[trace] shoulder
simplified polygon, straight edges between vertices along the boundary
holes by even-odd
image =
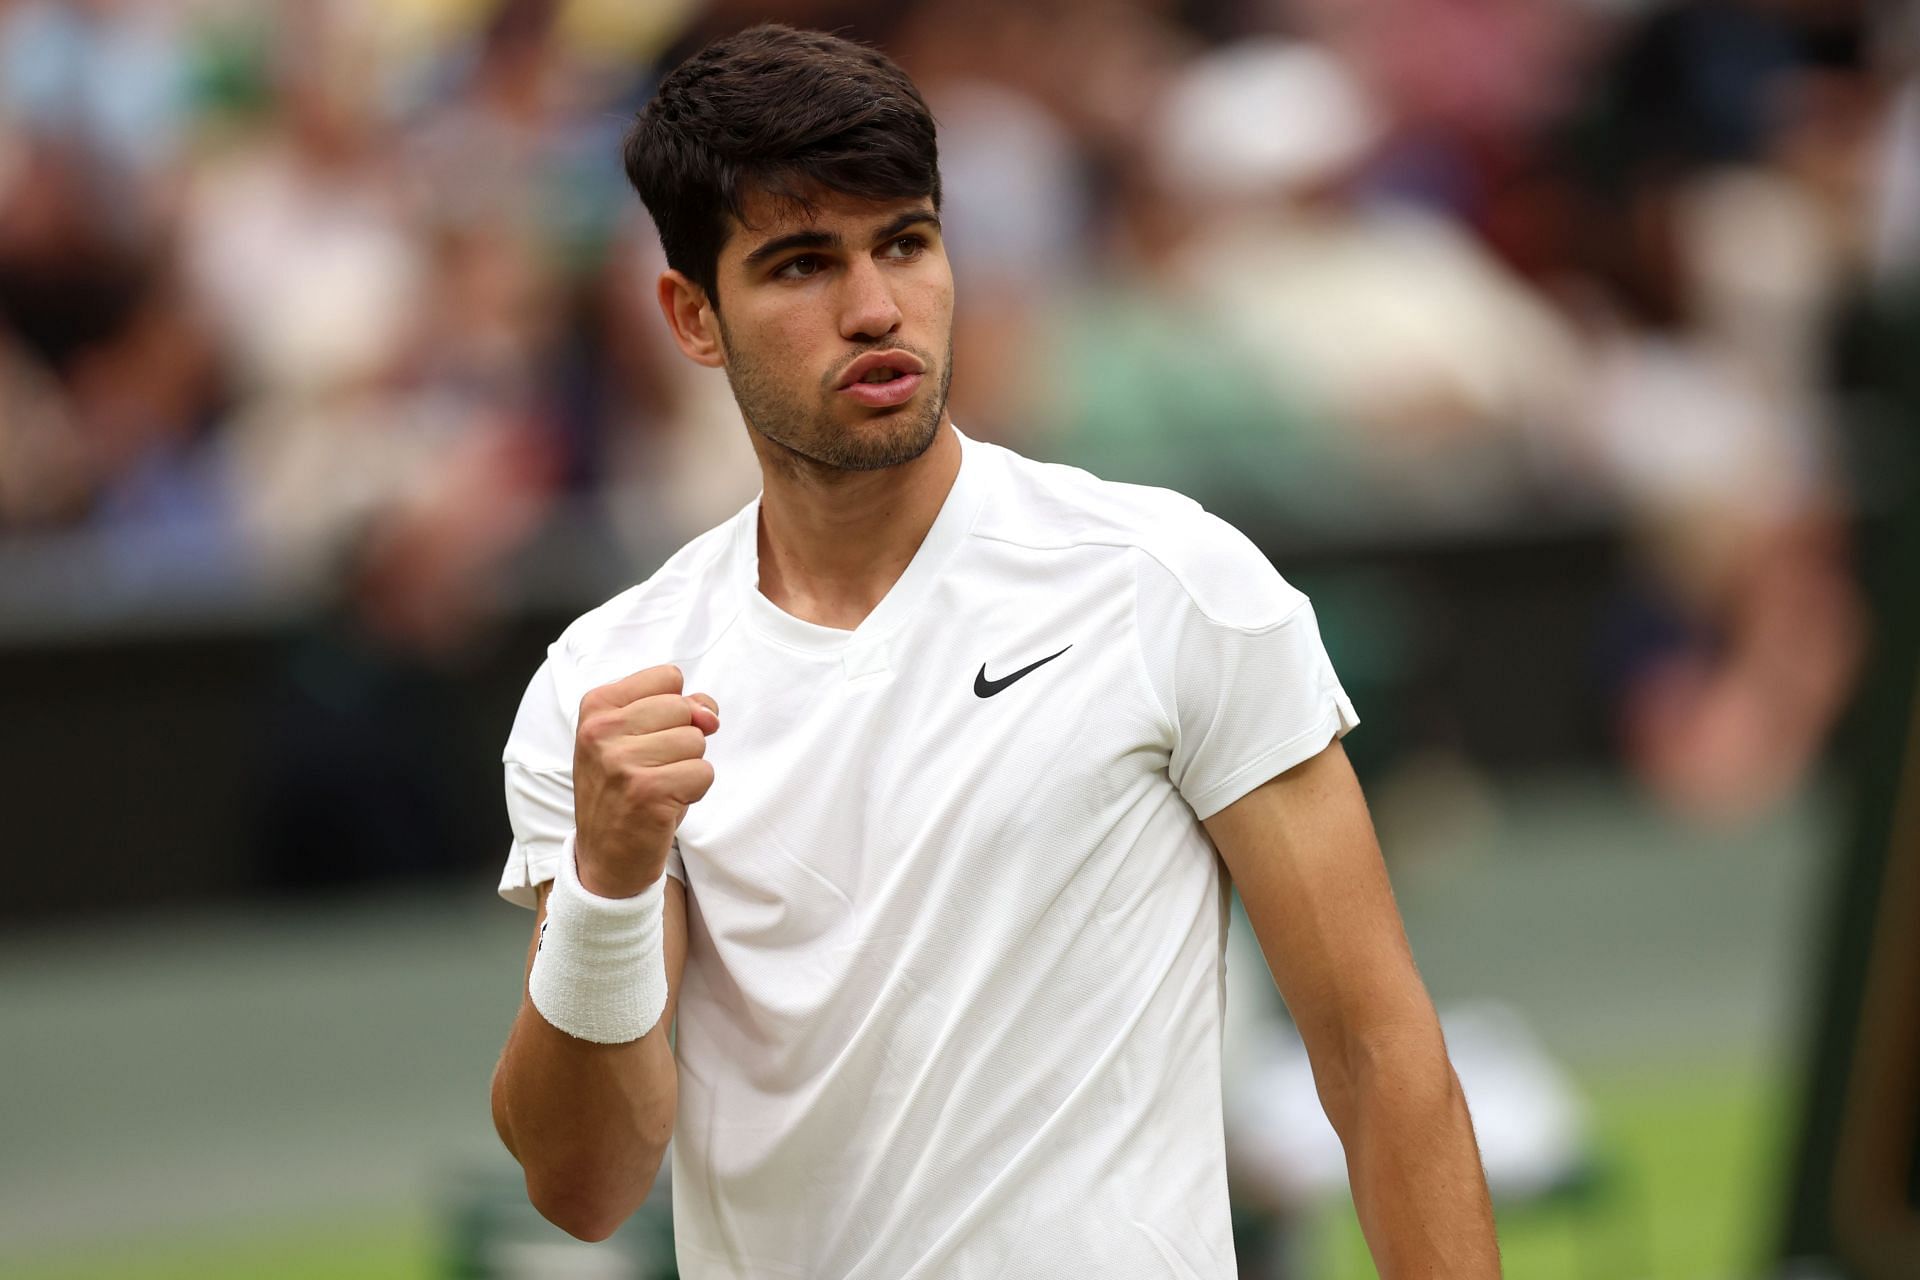
[[[1204,513],[1196,501],[1170,489],[1109,481],[1078,467],[1034,460],[998,445],[978,444],[982,459],[993,471],[992,495],[975,522],[974,531],[978,536],[1040,549],[1106,545],[1119,547],[1136,545],[1142,537],[1169,521],[1187,520]]]
[[[730,590],[729,558],[740,521],[754,517],[755,505],[749,505],[740,514],[686,543],[647,578],[576,618],[566,627],[549,651],[549,660],[561,669],[555,675],[578,687],[578,692],[647,666],[691,660],[708,650],[727,629],[738,609],[736,594]]]
[[[998,473],[992,499],[985,505],[973,531],[978,536],[1039,550],[1105,547],[1132,560],[1144,599],[1194,609],[1216,623],[1246,628],[1273,625],[1288,616],[1306,597],[1284,580],[1261,550],[1241,531],[1185,495],[1163,488],[1104,480],[1081,468],[1032,460],[1004,448],[982,444]]]

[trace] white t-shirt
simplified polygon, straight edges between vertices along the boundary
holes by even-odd
[[[1325,655],[1310,606],[1241,534],[1177,493],[1116,483],[965,439],[960,474],[917,554],[882,602],[850,633],[785,614],[757,591],[757,502],[682,549],[648,580],[582,617],[555,642],[527,692],[504,755],[514,839],[500,893],[529,906],[573,824],[570,772],[577,706],[588,689],[668,661],[722,707],[722,727],[707,746],[716,781],[683,820],[668,871],[686,884],[689,944],[678,1009],[679,1101],[671,1170],[679,1266],[686,1277],[1233,1279],[1235,1270],[1224,1163],[1220,1062],[1227,893],[1223,868],[1200,822],[1358,723]]]

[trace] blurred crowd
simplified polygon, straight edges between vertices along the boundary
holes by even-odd
[[[260,582],[346,601],[385,642],[426,654],[458,646],[484,616],[499,568],[567,512],[670,545],[737,510],[758,484],[724,379],[673,358],[651,297],[660,251],[618,165],[620,135],[662,70],[711,37],[763,18],[838,30],[885,46],[921,83],[940,123],[948,240],[961,290],[953,411],[965,431],[1122,478],[1166,484],[1321,538],[1413,538],[1592,522],[1620,529],[1646,567],[1646,597],[1616,618],[1622,733],[1648,777],[1684,806],[1737,812],[1800,771],[1843,698],[1864,637],[1845,549],[1855,489],[1839,438],[1833,334],[1858,298],[1920,282],[1920,23],[1910,5],[1855,0],[218,0],[0,0],[0,540],[93,539],[99,570],[183,593]]]

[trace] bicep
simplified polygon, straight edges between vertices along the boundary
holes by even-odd
[[[1431,1003],[1417,972],[1363,796],[1343,749],[1337,740],[1315,756],[1272,779],[1206,820],[1205,825],[1236,885],[1273,976],[1316,1065],[1331,1061],[1346,1064],[1354,1048],[1435,1025]]]
[[[676,1012],[687,947],[685,886],[677,877],[667,874],[663,907],[663,946],[668,985],[668,996],[660,1024],[671,1029]],[[548,881],[535,886],[538,902],[533,930],[526,957],[524,976],[530,974],[546,915],[547,900],[553,884]]]

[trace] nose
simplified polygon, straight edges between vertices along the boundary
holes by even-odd
[[[892,334],[899,326],[902,316],[889,283],[880,266],[862,255],[844,277],[840,322],[841,335],[850,341],[871,342]]]

